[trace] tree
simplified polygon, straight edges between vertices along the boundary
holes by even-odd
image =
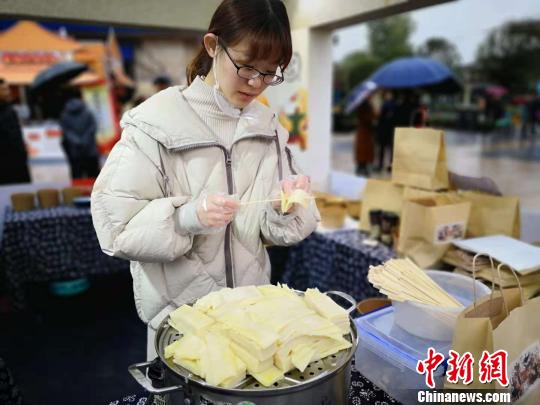
[[[413,21],[409,15],[403,14],[369,22],[367,24],[369,44],[369,53],[382,64],[397,58],[412,55],[413,50],[409,40],[410,35],[414,32],[415,26]]]
[[[445,38],[439,37],[428,38],[421,46],[419,46],[416,53],[420,56],[429,57],[434,59],[444,64],[454,70],[460,66],[461,58],[456,46]]]
[[[350,91],[353,88],[371,75],[379,65],[379,62],[369,54],[363,51],[357,51],[346,56],[339,65],[339,76],[340,80],[343,84],[343,88]]]
[[[352,90],[355,86],[366,79],[380,66],[385,63],[398,57],[409,56],[412,54],[412,48],[409,42],[410,35],[414,30],[414,23],[408,15],[399,15],[367,23],[369,42],[368,51],[357,51],[348,55],[335,66],[335,82],[340,83],[345,94]]]
[[[492,31],[480,46],[477,52],[477,66],[488,81],[505,86],[515,92],[529,91],[535,87],[535,83],[540,79],[540,73],[538,69],[540,65],[540,19],[535,19],[510,22]]]

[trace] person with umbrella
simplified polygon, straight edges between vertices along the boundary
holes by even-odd
[[[31,85],[31,90],[34,95],[40,96],[55,94],[57,98],[61,100],[60,125],[62,129],[62,146],[69,162],[72,179],[83,178],[95,178],[99,173],[99,157],[96,143],[97,123],[95,118],[82,99],[80,91],[77,87],[63,87],[67,82],[88,70],[88,66],[74,61],[64,61],[52,65],[38,74]],[[52,111],[53,115],[57,117],[57,111]]]

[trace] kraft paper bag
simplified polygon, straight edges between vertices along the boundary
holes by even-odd
[[[503,324],[514,310],[522,305],[521,294],[519,288],[513,288],[495,292],[482,298],[465,309],[458,317],[454,331],[451,349],[462,355],[468,352],[472,354],[474,360],[473,371],[473,382],[465,386],[461,380],[456,384],[445,381],[445,388],[454,389],[495,389],[498,385],[494,382],[482,384],[479,378],[479,365],[484,349],[491,354],[495,351],[494,338],[495,333]],[[526,333],[526,324],[515,332]]]
[[[460,192],[461,196],[472,204],[471,215],[467,232],[467,237],[475,237],[501,234],[520,239],[520,206],[518,197],[502,196],[498,196],[475,192]]]
[[[429,128],[396,128],[394,140],[394,150],[392,166],[392,182],[403,185],[429,190],[449,189],[449,181],[443,131]]]
[[[525,302],[525,304],[511,311],[508,316],[493,332],[493,351],[504,350],[508,353],[507,364],[508,388],[497,384],[497,389],[506,389],[511,393],[512,403],[521,404],[538,404],[540,400],[540,297]]]
[[[431,198],[435,197],[440,194],[439,192],[420,189],[414,187],[406,186],[404,188],[403,199],[408,200],[422,198]]]
[[[403,187],[401,187],[391,183],[390,181],[374,179],[368,179],[362,195],[361,214],[359,226],[361,230],[370,231],[370,223],[369,212],[372,210],[382,210],[395,213],[395,214],[400,215],[402,206],[403,196]]]
[[[425,198],[406,200],[403,203],[398,244],[397,248],[398,252],[410,258],[418,265],[423,268],[431,267],[442,258],[451,245],[452,241],[465,237],[470,211],[470,203],[460,201],[458,197],[450,194],[444,194],[430,198]]]

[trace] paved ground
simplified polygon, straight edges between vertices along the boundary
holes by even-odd
[[[487,176],[492,178],[497,184],[503,193],[507,195],[515,195],[521,198],[522,207],[531,209],[540,210],[540,134],[536,140],[523,140],[516,136],[498,133],[485,134],[447,130],[445,136],[449,169],[460,174],[472,176]],[[333,138],[332,163],[333,169],[350,173],[354,173],[354,165],[352,152],[353,140],[353,133],[349,134],[335,134]],[[389,173],[372,173],[376,177],[389,177]]]

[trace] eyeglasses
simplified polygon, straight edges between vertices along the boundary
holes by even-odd
[[[261,76],[264,83],[271,86],[279,85],[284,81],[284,77],[281,75],[270,73],[264,73],[250,66],[240,66],[236,63],[228,52],[227,47],[221,39],[218,39],[218,41],[230,60],[236,68],[238,76],[245,79],[249,80],[257,78]]]

